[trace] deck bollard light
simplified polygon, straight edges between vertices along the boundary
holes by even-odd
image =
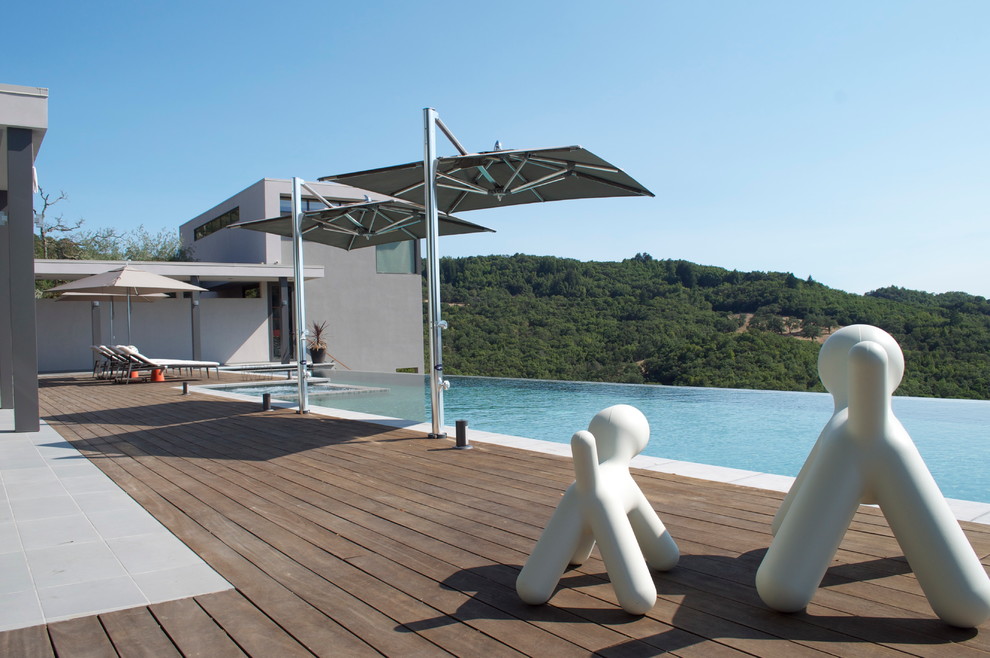
[[[188,386],[188,382],[183,382],[182,385],[182,395],[189,395]]]
[[[267,411],[271,410],[271,393],[263,393],[262,400],[262,410]]]
[[[455,420],[456,436],[456,440],[455,449],[471,449],[472,447],[469,443],[466,435],[468,422],[467,420]]]

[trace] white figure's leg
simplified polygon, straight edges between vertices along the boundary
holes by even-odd
[[[863,487],[855,447],[841,437],[831,437],[840,439],[824,442],[802,486],[797,492],[757,572],[756,585],[761,599],[770,607],[783,612],[795,612],[806,607],[815,593],[856,510]]]
[[[823,437],[829,434],[838,414],[834,413],[832,417],[824,427],[793,483],[777,511],[771,525],[771,533],[775,535],[783,519],[790,507],[797,492],[801,488],[806,477],[807,472],[816,459],[818,454]]]
[[[569,562],[570,565],[575,566],[583,564],[589,557],[595,545],[595,540],[589,524],[585,524],[584,528],[578,541],[577,546]]]
[[[624,509],[615,499],[588,500],[587,513],[607,572],[620,606],[629,613],[641,615],[649,611],[656,602],[656,588]]]
[[[903,428],[895,428],[894,433],[899,438],[890,448],[891,455],[878,463],[873,484],[882,510],[934,612],[946,623],[965,628],[974,628],[990,618],[990,579],[912,442]]]
[[[577,493],[572,486],[566,492],[540,537],[525,565],[518,575],[516,585],[517,593],[524,602],[535,605],[544,603],[550,599],[560,579],[570,560],[574,557],[580,540],[586,531],[586,525],[578,499]]]
[[[679,550],[675,542],[644,495],[639,491],[639,500],[628,515],[629,521],[647,564],[652,570],[665,571],[673,568],[679,562]]]

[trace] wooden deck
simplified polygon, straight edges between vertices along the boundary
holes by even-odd
[[[681,547],[680,566],[656,577],[659,599],[651,613],[639,619],[618,609],[597,553],[583,567],[565,573],[561,588],[547,606],[522,605],[514,593],[514,578],[572,476],[569,459],[477,443],[472,451],[450,450],[451,442],[369,424],[310,416],[200,395],[181,396],[172,383],[115,385],[84,378],[42,378],[42,417],[235,586],[236,590],[1,633],[0,656],[324,656],[377,655],[544,656],[749,655],[990,656],[990,623],[975,630],[953,629],[935,618],[880,513],[867,507],[858,513],[817,596],[804,614],[778,615],[761,604],[753,586],[755,571],[770,540],[769,525],[781,494],[670,475],[641,472],[636,478]],[[984,564],[990,564],[990,527],[962,523]]]

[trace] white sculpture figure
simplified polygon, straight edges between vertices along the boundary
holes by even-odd
[[[903,374],[903,356],[895,340],[880,329],[858,324],[838,331],[825,343],[819,357],[819,372],[824,385],[834,395],[836,409],[775,518],[776,533],[756,575],[757,592],[767,605],[782,612],[800,611],[809,603],[823,577],[860,502],[878,503],[932,608],[943,621],[959,627],[975,627],[990,617],[990,580],[905,429],[891,412],[890,399]]]
[[[645,448],[649,439],[649,423],[640,411],[628,405],[616,405],[599,412],[592,420],[587,431],[580,431],[573,435],[571,442],[576,480],[566,491],[517,579],[516,588],[521,599],[530,604],[542,604],[549,600],[567,566],[582,564],[589,556],[596,541],[620,606],[630,614],[646,614],[656,602],[657,592],[649,569],[670,570],[680,559],[677,546],[629,472],[630,461]]]

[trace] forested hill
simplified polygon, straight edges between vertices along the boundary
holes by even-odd
[[[821,340],[838,327],[859,323],[878,325],[896,337],[906,356],[906,376],[897,393],[904,395],[990,399],[990,303],[984,298],[961,293],[932,294],[892,287],[861,295],[846,293],[786,273],[742,272],[639,254],[621,262],[590,262],[525,255],[441,259],[443,313],[451,328],[444,332],[444,367],[447,374],[791,390],[823,390],[817,376],[817,356]]]

